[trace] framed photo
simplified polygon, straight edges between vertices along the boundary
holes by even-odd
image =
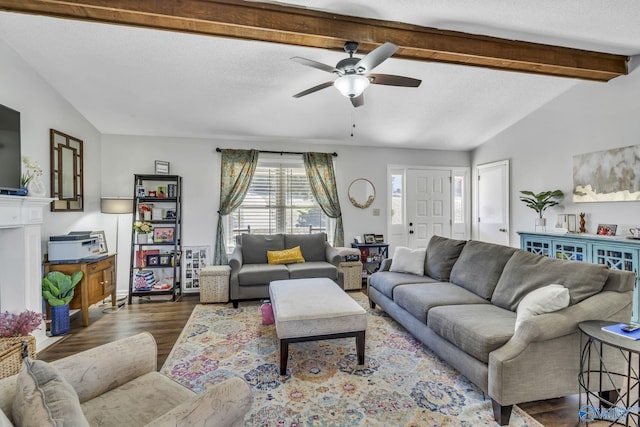
[[[171,266],[172,264],[171,262],[172,258],[172,254],[166,253],[167,254],[163,254],[159,255],[159,265],[162,266]]]
[[[146,266],[151,267],[160,265],[159,262],[160,255],[154,254],[147,254],[146,257]]]
[[[384,238],[383,234],[375,234],[375,242],[378,243],[382,243],[384,242]]]
[[[155,160],[155,173],[158,174],[164,175],[168,175],[170,170],[170,163],[167,161]]]
[[[375,236],[374,234],[364,234],[364,240],[365,244],[372,244],[376,243]]]
[[[617,228],[617,225],[613,224],[599,224],[597,229],[597,233],[598,235],[611,236],[615,236]]]
[[[167,198],[167,187],[165,186],[158,186],[157,189],[157,197],[160,198]]]
[[[91,238],[97,238],[99,246],[100,252],[98,253],[102,254],[106,254],[108,253],[108,249],[106,239],[105,232],[101,230],[102,231],[92,231],[90,235]]]
[[[199,291],[199,278],[201,270],[211,264],[211,248],[208,246],[189,246],[185,248],[184,259],[180,261],[182,266],[183,278],[182,282],[183,290],[186,293]]]
[[[165,212],[165,219],[175,219],[176,217],[176,211],[172,209],[167,209]]]
[[[157,227],[153,229],[154,239],[154,243],[174,243],[174,227]]]

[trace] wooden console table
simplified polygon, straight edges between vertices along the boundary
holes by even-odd
[[[89,306],[111,295],[111,300],[112,306],[116,307],[116,254],[111,254],[107,258],[95,261],[91,261],[75,263],[45,263],[45,275],[52,271],[59,271],[65,274],[70,275],[74,272],[79,270],[83,272],[83,279],[76,285],[74,296],[70,304],[70,309],[80,309],[82,313],[82,320],[83,326],[89,326]]]

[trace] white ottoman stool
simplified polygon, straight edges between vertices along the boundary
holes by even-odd
[[[200,303],[225,303],[229,301],[229,285],[230,267],[227,265],[219,265],[215,266],[209,266],[200,270]]]
[[[365,333],[367,325],[366,311],[334,282],[327,278],[312,278],[274,281],[270,283],[269,290],[275,321],[277,335],[280,341],[280,375],[286,374],[289,343],[350,337],[355,337],[358,361],[360,365],[364,364],[365,342]]]

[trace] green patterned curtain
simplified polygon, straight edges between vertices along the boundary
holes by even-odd
[[[337,190],[332,158],[331,154],[325,153],[304,153],[303,156],[306,173],[309,179],[312,191],[323,212],[328,216],[336,219],[336,225],[333,244],[334,247],[340,247],[344,245],[344,234],[341,210]]]
[[[256,150],[244,150],[222,149],[221,172],[220,205],[218,213],[219,214],[214,255],[214,265],[224,265],[228,263],[225,241],[223,230],[223,217],[229,214],[241,204],[245,197],[254,174],[258,160],[259,152]]]

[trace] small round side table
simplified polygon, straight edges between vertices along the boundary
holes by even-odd
[[[593,421],[605,421],[613,425],[636,426],[640,424],[640,399],[639,395],[640,381],[640,342],[602,329],[605,326],[615,325],[620,322],[594,320],[579,323],[578,327],[581,332],[581,339],[580,369],[578,374],[579,390],[579,413],[581,425],[588,424]]]

